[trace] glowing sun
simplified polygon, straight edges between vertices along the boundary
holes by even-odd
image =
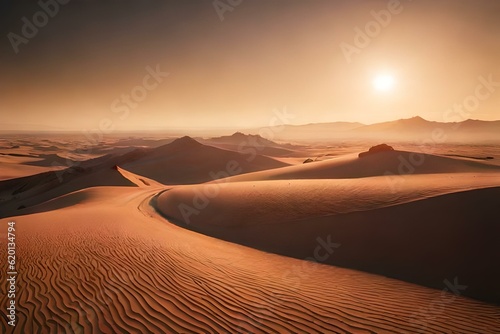
[[[395,79],[392,75],[386,74],[376,76],[373,80],[373,86],[377,91],[382,92],[388,92],[393,90],[395,85]]]

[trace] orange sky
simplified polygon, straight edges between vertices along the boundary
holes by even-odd
[[[245,1],[224,13],[222,22],[211,1],[132,1],[106,2],[75,0],[59,7],[59,12],[28,41],[17,45],[17,54],[9,39],[9,32],[22,37],[23,17],[30,19],[42,8],[23,0],[4,7],[0,19],[0,32],[5,36],[0,43],[0,129],[84,130],[100,127],[118,130],[141,130],[166,128],[213,127],[243,128],[268,125],[273,116],[273,109],[287,108],[295,124],[337,121],[377,122],[419,115],[429,120],[452,121],[467,118],[491,120],[500,118],[500,1],[495,0],[473,1],[412,1],[402,0],[398,6],[392,1]],[[446,113],[448,109],[474,100],[480,75],[499,84],[480,89],[481,99],[462,115]],[[388,92],[376,92],[371,83],[379,73],[388,73],[395,78],[394,89]],[[355,43],[356,28],[364,31],[367,25],[373,30],[365,45]],[[145,77],[158,66],[161,72],[169,72],[158,80]],[[347,44],[358,50],[347,59],[341,46]],[[372,10],[391,22],[384,26],[376,22]],[[123,96],[135,91],[136,95],[127,104]]]

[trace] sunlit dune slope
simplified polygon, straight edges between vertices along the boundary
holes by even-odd
[[[394,150],[396,151],[382,152],[360,158],[357,153],[327,160],[298,165],[272,170],[232,177],[230,181],[274,180],[285,179],[315,179],[338,178],[355,178],[384,175],[430,174],[437,173],[482,172],[500,172],[500,167],[486,164],[479,162],[428,154]]]
[[[409,202],[455,192],[495,186],[500,186],[500,175],[493,173],[486,174],[459,173],[455,174],[444,174],[401,176],[396,179],[387,176],[366,178],[320,180],[322,179],[257,181],[245,182],[210,183],[180,186],[159,195],[158,207],[172,218],[192,224],[228,226],[263,224],[274,224],[304,219],[313,216],[334,215],[375,209]]]
[[[122,176],[119,172],[108,165],[101,165],[98,169],[86,168],[75,168],[54,172],[47,172],[31,176],[16,179],[0,181],[0,204],[3,208],[0,212],[0,217],[4,217],[14,215],[21,209],[42,203],[46,201],[80,189],[95,186],[135,186],[135,184]]]
[[[191,184],[205,182],[224,177],[287,166],[287,164],[268,157],[259,155],[253,151],[248,154],[226,150],[210,146],[204,145],[189,137],[184,137],[174,141],[169,144],[156,148],[139,159],[121,165],[121,167],[134,173],[148,177],[165,184]]]
[[[451,294],[369,274],[273,255],[202,235],[171,224],[158,216],[147,203],[159,189],[129,187],[102,187],[83,190],[55,199],[52,203],[58,210],[0,220],[4,227],[9,219],[16,222],[18,264],[17,325],[13,329],[0,320],[0,333],[63,332],[76,333],[246,333],[293,332],[316,333],[338,332],[361,333],[443,333],[490,333],[500,326],[497,307]],[[0,294],[0,305],[5,310],[7,296]],[[6,249],[6,238],[0,238],[0,248]],[[307,256],[314,256],[314,246]]]
[[[150,149],[136,149],[125,154],[109,155],[81,162],[79,164],[63,170],[48,172],[20,178],[0,181],[0,203],[3,209],[0,213],[1,217],[17,214],[17,210],[35,205],[71,192],[93,186],[143,186],[156,185],[160,182],[170,184],[195,183],[208,181],[237,174],[287,166],[287,164],[268,157],[257,155],[248,155],[204,145],[188,137],[184,137],[162,146]],[[127,179],[122,174],[132,172],[138,176]]]
[[[332,241],[343,245],[325,262],[333,264],[381,274],[428,286],[439,288],[444,278],[458,276],[469,288],[463,293],[480,299],[500,302],[500,291],[497,286],[500,275],[494,254],[500,254],[500,246],[496,240],[500,230],[497,220],[500,179],[497,173],[485,174],[463,173],[401,176],[394,185],[389,177],[379,177],[333,180],[286,180],[226,183],[179,187],[162,193],[158,198],[157,207],[167,218],[183,226],[209,235],[280,254],[301,258],[307,257],[314,245],[316,238],[330,236]]]
[[[161,187],[164,186],[160,183],[156,181],[146,177],[132,173],[118,166],[116,166],[116,170],[125,178],[139,187]]]

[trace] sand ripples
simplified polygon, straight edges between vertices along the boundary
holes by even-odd
[[[434,301],[442,296],[440,292],[377,276],[290,259],[245,248],[191,232],[162,221],[150,211],[147,216],[136,209],[140,202],[139,197],[135,206],[117,207],[111,205],[92,210],[84,205],[62,210],[17,218],[18,232],[18,323],[14,330],[0,321],[0,333],[31,333],[382,333],[443,333],[489,333],[500,325],[499,308],[459,297],[424,322],[414,315],[420,309],[429,309]],[[4,311],[7,297],[2,293],[0,302]]]

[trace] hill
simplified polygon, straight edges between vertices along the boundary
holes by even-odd
[[[255,152],[236,152],[202,144],[188,136],[177,139],[169,144],[164,145],[154,149],[137,159],[120,165],[125,169],[137,174],[151,178],[164,184],[192,184],[205,182],[234,175],[282,167],[287,164],[259,154]]]
[[[99,186],[136,186],[142,183],[140,176],[147,183],[153,183],[146,180],[150,179],[166,184],[200,183],[248,172],[261,171],[266,169],[287,166],[287,164],[259,155],[252,156],[204,145],[189,137],[183,137],[165,145],[155,148],[140,148],[124,154],[110,155],[84,161],[75,166],[54,172],[46,172],[30,176],[0,181],[0,203],[2,207],[1,218],[17,213],[22,208],[29,207],[80,189]],[[136,182],[132,182],[121,174],[129,171],[140,175]],[[122,167],[125,171],[117,169],[116,166]]]
[[[253,154],[257,154],[275,157],[291,156],[295,154],[294,149],[295,147],[289,144],[280,144],[262,137],[261,135],[244,134],[240,132],[237,132],[232,135],[217,137],[202,140],[203,143],[209,145],[228,150],[244,153],[248,152]]]
[[[413,152],[406,151],[392,150],[360,157],[356,154],[351,154],[336,158],[304,164],[232,177],[228,180],[233,182],[242,181],[271,180],[296,179],[326,179],[355,178],[387,175],[396,179],[398,176],[412,174],[427,174],[461,172],[463,173],[500,172],[500,167],[476,161],[466,160],[443,156]]]

